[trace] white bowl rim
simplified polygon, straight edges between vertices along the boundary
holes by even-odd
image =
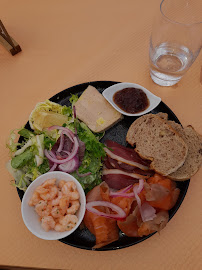
[[[25,192],[23,197],[22,199],[21,210],[22,216],[24,223],[30,232],[39,238],[46,240],[58,240],[66,237],[73,233],[78,227],[84,218],[86,206],[86,199],[84,191],[81,185],[77,179],[71,175],[67,173],[60,171],[55,171],[51,172],[48,172],[44,174],[41,175],[37,178],[30,184]],[[38,231],[33,229],[30,225],[29,219],[26,213],[26,211],[27,207],[31,207],[32,214],[34,212],[36,213],[31,216],[33,216],[34,215],[38,217],[38,215],[35,211],[33,206],[28,206],[28,202],[30,198],[37,186],[41,185],[43,182],[52,178],[56,178],[57,180],[74,181],[77,185],[77,190],[79,191],[80,197],[80,203],[81,203],[79,211],[79,220],[76,225],[72,230],[63,232],[57,232],[53,230],[51,230],[47,232],[45,231],[41,228],[42,232],[42,233],[38,232]],[[40,221],[37,223],[41,226]]]
[[[123,83],[118,83],[111,86],[105,89],[102,93],[102,94],[109,103],[118,111],[122,114],[128,116],[140,116],[150,112],[152,110],[158,106],[161,101],[161,98],[155,95],[147,89],[139,84],[126,82],[121,82]],[[145,110],[141,112],[132,114],[124,111],[120,108],[114,103],[112,98],[115,93],[127,87],[134,87],[143,90],[149,100],[150,104],[148,108]]]

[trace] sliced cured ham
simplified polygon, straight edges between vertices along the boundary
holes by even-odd
[[[105,148],[104,149],[108,156],[109,156],[114,159],[115,159],[120,162],[136,167],[137,167],[144,170],[148,170],[149,168],[150,167],[141,164],[135,161],[127,159],[117,155],[112,151],[114,150],[110,151],[109,149]]]
[[[130,165],[125,163],[119,162],[117,160],[110,158],[112,157],[106,156],[105,160],[104,161],[104,165],[109,169],[117,169],[122,170],[128,172],[139,174],[141,175],[150,177],[151,176],[155,173],[154,172],[150,170],[143,170],[134,166]]]
[[[121,189],[135,183],[137,183],[139,178],[145,179],[150,177],[155,173],[149,169],[149,162],[144,160],[132,149],[128,147],[123,146],[111,140],[108,140],[104,142],[106,146],[105,151],[107,155],[104,161],[104,168],[102,178],[103,182],[104,181],[108,184],[110,188],[117,189]]]
[[[106,149],[105,148],[107,155],[114,159],[123,163],[137,167],[144,170],[148,170],[149,169],[149,165],[150,163],[148,161],[144,160],[131,148],[123,146],[115,142],[110,140],[107,140],[105,141]]]
[[[102,180],[106,182],[110,188],[114,189],[118,189],[118,190],[126,187],[132,184],[133,185],[134,183],[138,183],[139,180],[138,179],[142,177],[136,174],[128,173],[123,172],[125,171],[109,169],[104,169],[103,171]]]

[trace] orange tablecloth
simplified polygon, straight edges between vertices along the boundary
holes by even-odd
[[[149,39],[153,17],[159,10],[160,0],[143,1],[139,0],[107,1],[87,0],[83,1],[69,0],[36,0],[24,1],[0,0],[0,17],[10,34],[21,46],[23,51],[15,56],[11,56],[4,48],[0,46],[0,104],[1,142],[0,146],[1,164],[0,213],[0,265],[65,269],[167,269],[202,269],[202,260],[201,256],[202,244],[202,222],[201,209],[202,187],[202,169],[192,179],[186,196],[178,212],[162,232],[137,245],[120,250],[105,252],[94,252],[75,248],[64,244],[58,241],[47,241],[39,239],[30,233],[23,223],[20,209],[21,203],[15,188],[10,185],[11,177],[5,169],[5,164],[8,159],[8,153],[5,144],[11,130],[23,126],[26,122],[31,111],[37,102],[45,100],[63,89],[83,82],[101,80],[108,80],[134,82],[142,85],[160,97],[176,114],[183,125],[191,124],[202,135],[202,53],[198,58],[186,75],[176,86],[166,88],[158,86],[153,83],[149,75],[148,58],[148,49]]]

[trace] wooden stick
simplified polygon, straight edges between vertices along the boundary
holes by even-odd
[[[0,21],[0,44],[1,44],[5,47],[7,51],[11,53],[13,55],[14,55],[21,51],[21,49],[19,45],[8,33],[1,20]]]

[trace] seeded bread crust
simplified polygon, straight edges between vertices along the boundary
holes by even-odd
[[[147,159],[152,161],[150,167],[157,172],[165,176],[170,174],[174,172],[184,164],[187,154],[188,150],[188,146],[177,132],[169,125],[168,125],[164,115],[162,118],[157,115],[153,114],[148,114],[139,118],[133,122],[129,129],[126,137],[126,141],[132,146],[136,146],[135,150],[142,158]]]
[[[198,134],[197,133],[192,126],[188,126],[184,128],[183,128],[178,124],[172,121],[168,121],[168,124],[179,133],[182,138],[188,146],[188,152],[187,157],[184,163],[179,169],[172,173],[168,175],[169,178],[176,181],[182,181],[190,179],[199,169],[202,163],[202,137]]]

